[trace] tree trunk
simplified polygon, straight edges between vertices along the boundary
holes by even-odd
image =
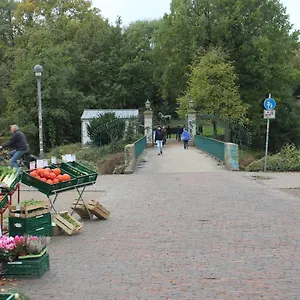
[[[213,135],[214,139],[217,139],[217,121],[215,120],[212,121],[213,129]]]

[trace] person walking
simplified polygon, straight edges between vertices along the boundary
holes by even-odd
[[[177,129],[176,138],[178,141],[179,143],[181,140],[182,128],[181,130],[180,126],[177,126]]]
[[[186,129],[185,127],[183,130],[182,136],[182,140],[184,145],[184,149],[188,149],[188,143],[190,139],[190,134]]]
[[[11,125],[10,127],[10,131],[12,135],[11,139],[6,143],[4,145],[0,146],[0,149],[11,148],[14,150],[10,151],[10,162],[11,168],[18,168],[18,160],[25,154],[29,152],[29,145],[25,136],[23,132],[20,131],[18,126],[16,125]]]
[[[164,138],[164,133],[159,125],[158,127],[155,134],[155,141],[157,145],[158,156],[162,154],[162,150]]]
[[[171,135],[171,129],[169,125],[167,127],[167,137],[169,140],[172,136]]]

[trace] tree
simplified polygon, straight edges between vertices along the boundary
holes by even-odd
[[[238,86],[236,85],[237,79],[234,67],[226,58],[226,56],[223,51],[218,48],[212,48],[192,64],[191,69],[191,75],[188,83],[189,85],[184,97],[179,99],[180,105],[180,111],[182,115],[188,109],[188,101],[191,96],[194,100],[196,109],[206,114],[210,114],[225,119],[230,119],[234,120],[244,118],[247,110],[247,105],[241,101]],[[214,119],[213,124],[215,138],[217,133],[216,123]]]

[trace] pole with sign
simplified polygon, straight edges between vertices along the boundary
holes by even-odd
[[[275,119],[275,112],[276,102],[275,100],[271,98],[271,94],[269,94],[269,98],[267,98],[264,102],[264,108],[265,106],[264,115],[264,119],[267,119],[266,139],[265,154],[264,172],[266,172],[267,168],[267,159],[268,151],[269,135],[270,119]]]

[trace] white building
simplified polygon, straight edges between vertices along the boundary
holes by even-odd
[[[87,125],[89,125],[90,124],[90,120],[106,113],[115,113],[116,117],[119,118],[125,118],[138,117],[139,115],[139,110],[137,109],[85,109],[81,117],[81,140],[83,145],[88,143],[90,142],[90,138],[88,136]]]

